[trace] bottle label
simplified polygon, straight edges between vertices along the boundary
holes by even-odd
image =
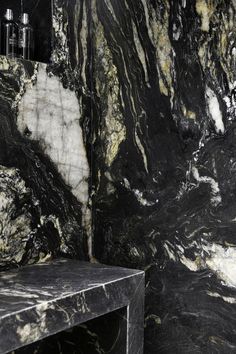
[[[31,47],[31,36],[29,32],[24,31],[24,33],[22,30],[22,33],[20,33],[18,45],[20,48],[24,48]]]
[[[23,39],[20,39],[19,42],[19,47],[21,48],[26,47],[26,44]]]
[[[11,37],[9,39],[9,45],[16,46],[17,46],[17,37],[15,33],[13,33]]]

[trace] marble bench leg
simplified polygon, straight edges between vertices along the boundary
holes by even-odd
[[[143,354],[143,336],[144,328],[143,324],[144,320],[144,278],[140,280],[140,281],[132,299],[128,306],[122,309],[118,310],[116,314],[119,318],[119,326],[120,330],[117,339],[116,343],[111,351],[112,354]]]
[[[138,285],[133,298],[127,308],[127,343],[126,354],[143,354],[143,346],[144,324],[144,278],[143,276]]]

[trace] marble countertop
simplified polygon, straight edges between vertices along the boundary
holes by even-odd
[[[143,296],[143,288],[144,272],[117,267],[113,267],[65,259],[60,259],[49,262],[23,267],[16,270],[1,272],[0,277],[0,353],[6,353],[11,350],[24,346],[88,320],[128,305],[136,295],[136,291],[140,284],[140,296]]]

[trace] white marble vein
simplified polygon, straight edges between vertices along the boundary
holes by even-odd
[[[49,77],[46,72],[44,65],[40,65],[36,82],[33,86],[28,87],[19,105],[18,126],[19,130],[23,133],[27,128],[31,133],[31,138],[39,141],[47,154],[57,166],[59,171],[66,182],[72,189],[73,194],[77,197],[80,202],[86,203],[88,198],[88,184],[89,168],[85,150],[83,143],[82,131],[80,126],[81,108],[75,93],[63,87],[59,79],[55,76]]]

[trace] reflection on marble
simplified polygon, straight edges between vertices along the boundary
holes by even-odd
[[[143,311],[144,289],[144,272],[117,267],[112,267],[100,265],[93,265],[89,263],[63,259],[59,259],[50,263],[45,263],[23,267],[18,270],[2,272],[0,276],[0,353],[2,354],[34,342],[51,335],[115,310],[126,307],[127,309],[120,321],[120,331],[123,335],[120,345],[113,353],[141,354],[143,343]]]

